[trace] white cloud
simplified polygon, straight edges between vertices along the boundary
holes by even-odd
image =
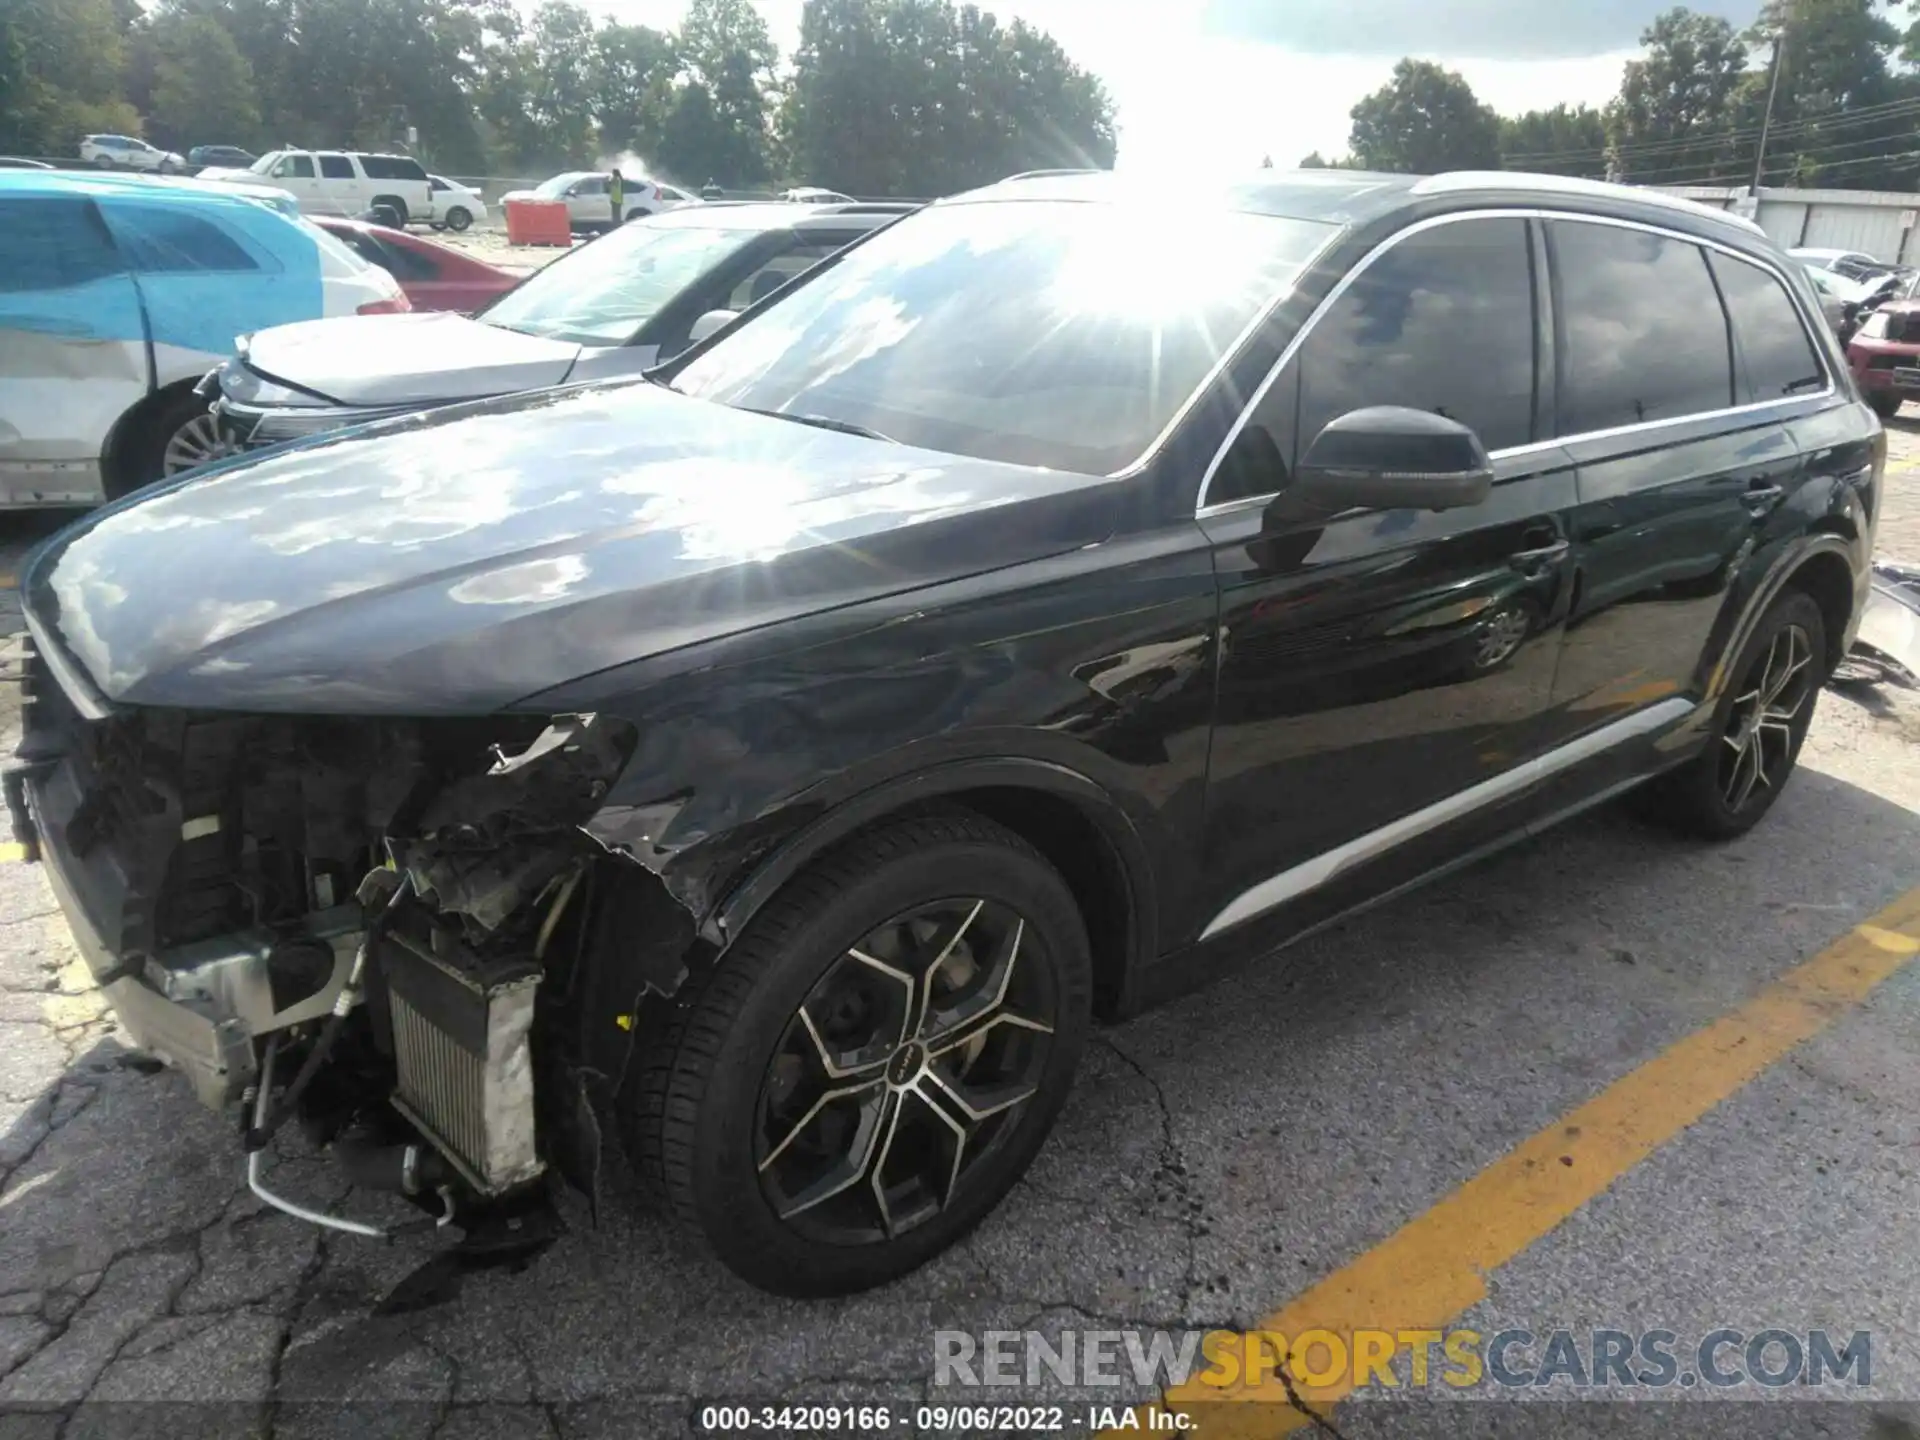
[[[1120,132],[1118,167],[1166,176],[1171,185],[1191,176],[1245,172],[1270,154],[1276,166],[1290,166],[1312,150],[1331,156],[1346,152],[1352,105],[1389,78],[1393,60],[1384,56],[1311,54],[1224,35],[1205,23],[1209,0],[1155,0],[1154,5],[1116,5],[1113,0],[988,0],[982,5],[1007,20],[1017,16],[1053,34],[1076,60],[1102,77],[1114,98]],[[1426,55],[1462,72],[1483,100],[1507,114],[1561,103],[1602,105],[1615,93],[1629,49],[1592,56],[1544,60],[1497,59],[1442,53]],[[688,0],[586,0],[619,20],[665,28],[679,24]],[[797,42],[802,0],[756,0],[784,54]]]

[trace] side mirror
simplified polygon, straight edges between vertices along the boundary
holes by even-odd
[[[728,326],[738,317],[739,312],[727,309],[716,309],[705,312],[694,322],[690,332],[690,344],[697,344],[709,338]]]
[[[1478,505],[1489,496],[1493,477],[1492,464],[1478,436],[1468,427],[1446,417],[1415,409],[1388,406],[1359,409],[1332,420],[1315,438],[1298,465],[1292,488],[1293,497],[1337,511],[1351,508],[1440,510]]]

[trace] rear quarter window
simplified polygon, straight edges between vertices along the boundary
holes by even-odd
[[[374,179],[428,182],[429,178],[417,161],[401,156],[364,155],[359,158],[368,177]]]
[[[1560,435],[1573,436],[1726,409],[1734,402],[1729,324],[1701,246],[1654,232],[1596,223],[1555,220],[1549,226],[1563,348],[1558,414]]]
[[[103,206],[108,223],[134,271],[147,274],[248,273],[262,268],[246,247],[206,214],[197,214],[171,208],[116,201]]]
[[[1760,267],[1716,252],[1709,257],[1730,317],[1745,370],[1750,400],[1760,402],[1817,392],[1827,385],[1827,376],[1797,307],[1779,279]]]

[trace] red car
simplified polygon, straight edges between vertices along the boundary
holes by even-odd
[[[354,249],[364,259],[387,270],[399,284],[415,311],[474,312],[519,283],[522,277],[487,264],[453,248],[422,237],[359,220],[312,216],[313,222]]]
[[[1890,302],[1869,316],[1847,344],[1849,364],[1863,395],[1883,418],[1893,418],[1906,398],[1920,399],[1920,299]]]

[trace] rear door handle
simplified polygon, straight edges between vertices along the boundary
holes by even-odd
[[[1563,538],[1545,546],[1516,552],[1509,556],[1509,565],[1520,573],[1532,577],[1541,575],[1566,557],[1570,550],[1570,542]]]

